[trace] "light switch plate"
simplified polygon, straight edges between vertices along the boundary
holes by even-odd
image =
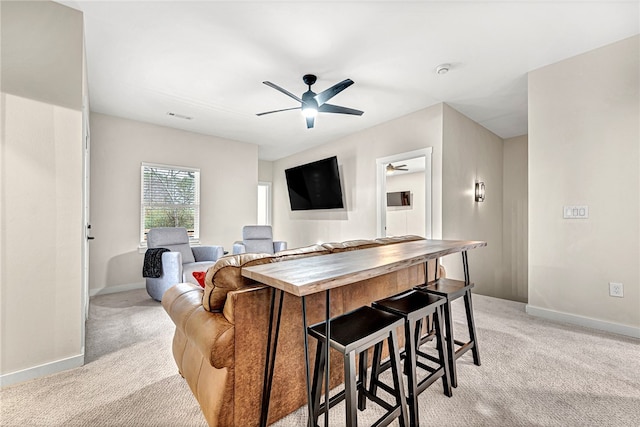
[[[581,205],[577,206],[574,205],[570,206],[563,206],[563,218],[568,219],[588,219],[589,215],[589,207],[585,205]]]

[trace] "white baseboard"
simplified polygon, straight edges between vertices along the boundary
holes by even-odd
[[[137,283],[132,283],[115,286],[96,289],[89,289],[89,295],[90,297],[98,295],[102,295],[121,292],[139,289],[145,289],[146,287],[145,282],[135,282]]]
[[[538,307],[526,304],[526,313],[535,316],[551,320],[569,323],[577,325],[609,332],[636,338],[640,338],[640,328],[601,320],[573,314]]]
[[[33,367],[11,373],[0,375],[0,387],[3,387],[41,377],[74,368],[80,367],[84,365],[84,354],[79,354],[79,355]]]

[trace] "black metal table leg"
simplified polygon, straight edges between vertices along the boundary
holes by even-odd
[[[325,412],[324,423],[325,427],[328,427],[329,402],[329,392],[330,364],[330,296],[330,291],[328,288],[325,292],[326,300],[325,305],[326,303],[325,323],[326,321],[326,335],[325,358],[326,362],[325,381]]]
[[[469,284],[470,282],[469,273],[468,260],[467,255],[467,251],[463,251],[462,253],[463,265],[465,284]]]
[[[307,330],[307,326],[306,297],[302,295],[302,308],[303,326],[304,346],[305,358],[307,395],[308,403],[308,421],[307,423],[308,427],[314,427],[314,421],[313,404],[311,386],[309,359],[309,346]]]
[[[313,401],[309,360],[309,348],[307,330],[306,298],[303,295],[302,300],[303,332],[305,355],[306,379],[308,407],[308,427],[315,427],[315,417],[312,403]],[[328,427],[329,395],[330,362],[329,358],[330,344],[330,290],[325,290],[326,300],[325,320],[326,328],[325,364],[326,366],[324,381],[325,385],[325,415],[324,420],[325,427]]]
[[[269,317],[269,326],[267,344],[267,350],[265,360],[265,365],[263,386],[261,406],[260,427],[266,427],[267,423],[270,397],[275,364],[275,359],[277,347],[284,293],[283,291],[273,288],[271,299]],[[276,305],[276,295],[279,294],[278,309],[274,328],[274,317]]]

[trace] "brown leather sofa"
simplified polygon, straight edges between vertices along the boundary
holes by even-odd
[[[180,373],[185,379],[200,405],[209,426],[225,426],[251,427],[259,425],[260,405],[264,370],[271,289],[241,276],[241,269],[246,266],[275,262],[285,262],[289,259],[310,256],[321,256],[328,253],[362,249],[385,244],[421,239],[418,235],[372,240],[359,240],[311,246],[279,252],[274,255],[260,254],[242,254],[223,257],[207,271],[204,288],[188,283],[181,283],[169,289],[162,298],[162,304],[176,326],[173,342],[173,354]],[[285,293],[268,422],[272,423],[306,404],[306,389],[301,307],[301,299]],[[331,294],[331,314],[334,316],[423,283],[425,278],[424,266],[418,265],[333,290]],[[307,311],[309,325],[324,320],[324,293],[307,296]],[[337,353],[331,356],[332,388],[342,382],[342,361]],[[315,354],[315,343],[310,339],[310,358]],[[433,277],[434,261],[429,266],[428,277]],[[438,274],[443,275],[442,266]]]

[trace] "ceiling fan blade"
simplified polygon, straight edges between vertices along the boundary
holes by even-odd
[[[283,88],[275,84],[268,81],[264,81],[263,84],[264,84],[275,89],[288,96],[301,103],[302,103],[302,99],[301,99],[295,95]]]
[[[401,164],[403,165],[399,165],[395,166],[396,170],[398,168],[403,168],[407,166],[406,164]]]
[[[315,117],[313,116],[309,116],[311,117],[306,117],[306,122],[308,130],[309,129],[314,127],[314,121]]]
[[[290,108],[276,110],[255,114],[258,116],[279,112],[293,110],[298,110],[302,108],[300,107],[294,107]]]
[[[358,110],[340,106],[329,104],[321,104],[318,109],[319,112],[332,113],[337,113],[355,115],[361,116],[363,113],[363,111]]]
[[[351,79],[347,79],[319,93],[314,97],[318,105],[323,105],[327,101],[348,87],[354,83]]]

